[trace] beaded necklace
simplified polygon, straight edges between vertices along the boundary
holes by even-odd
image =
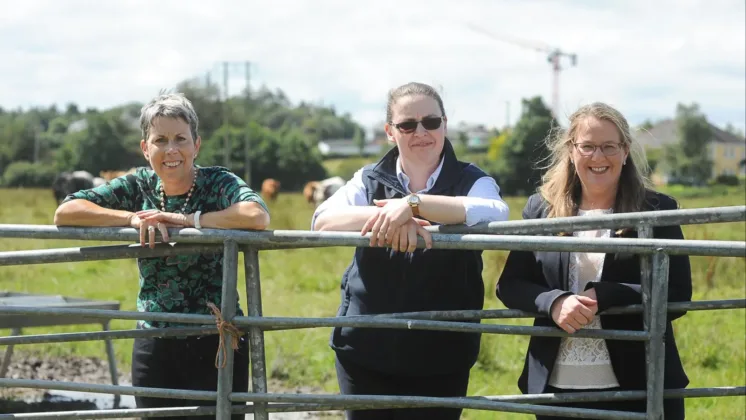
[[[197,179],[198,169],[194,166],[194,173],[192,185],[188,192],[187,197],[181,209],[178,213],[185,214],[186,209],[192,194],[195,188]],[[161,181],[160,188],[160,197],[161,211],[166,213],[166,205],[165,207],[166,200],[166,196],[163,188],[163,184]]]

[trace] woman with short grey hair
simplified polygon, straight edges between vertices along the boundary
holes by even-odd
[[[190,101],[181,94],[162,94],[143,106],[140,119],[142,132],[141,149],[151,168],[141,167],[132,173],[114,179],[103,185],[68,195],[57,210],[53,219],[58,226],[129,226],[139,230],[141,246],[155,247],[157,229],[165,243],[169,242],[168,227],[185,227],[221,229],[265,229],[270,222],[269,212],[261,197],[242,180],[224,167],[202,167],[195,164],[202,143],[198,133],[198,117]],[[140,289],[137,299],[137,310],[144,312],[211,314],[211,306],[221,307],[223,253],[138,259]],[[215,355],[219,347],[219,336],[212,335],[200,337],[165,338],[135,338],[132,357],[132,381],[134,386],[199,390],[217,390],[217,370]],[[234,353],[233,391],[246,392],[248,388],[248,346],[245,335],[239,339],[239,347]],[[210,405],[210,401],[197,401],[143,397],[135,397],[138,408],[173,406]],[[190,325],[155,321],[138,321],[138,328],[176,328]],[[237,313],[242,313],[236,299]]]

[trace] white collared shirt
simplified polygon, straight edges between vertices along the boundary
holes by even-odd
[[[470,226],[483,222],[506,221],[509,217],[509,209],[507,204],[499,195],[500,190],[494,179],[488,175],[478,179],[472,186],[469,192],[463,201],[466,216],[465,225]],[[359,169],[350,180],[333,195],[322,203],[316,210],[312,219],[311,227],[313,231],[315,221],[319,214],[330,208],[336,208],[348,206],[368,206],[367,194],[362,178],[363,169]],[[441,172],[444,161],[442,158],[440,162],[428,179],[425,188],[414,193],[421,194],[427,194],[435,184]],[[403,171],[399,157],[396,163],[396,176],[406,192],[413,193],[409,188],[410,179]]]

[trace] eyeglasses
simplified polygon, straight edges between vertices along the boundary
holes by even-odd
[[[417,128],[418,124],[422,124],[423,128],[427,130],[435,130],[439,128],[443,120],[443,116],[439,117],[428,117],[424,118],[420,121],[406,121],[399,123],[391,124],[398,129],[401,133],[408,134],[414,132]]]
[[[607,143],[599,146],[589,143],[573,143],[573,144],[582,156],[591,156],[595,153],[596,149],[600,149],[604,156],[613,156],[619,153],[622,147],[622,143]]]

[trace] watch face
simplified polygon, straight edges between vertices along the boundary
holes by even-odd
[[[413,205],[419,205],[420,201],[419,197],[415,195],[410,195],[408,198],[408,204]]]

